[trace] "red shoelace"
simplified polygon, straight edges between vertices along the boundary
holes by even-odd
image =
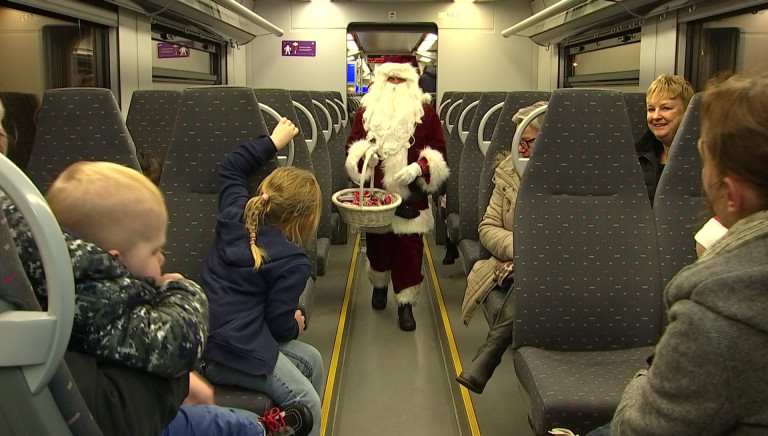
[[[266,427],[267,433],[270,434],[276,433],[282,429],[287,429],[283,414],[278,407],[274,407],[271,409],[265,408],[265,413],[261,420],[262,424]]]

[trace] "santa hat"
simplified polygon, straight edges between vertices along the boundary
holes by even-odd
[[[400,78],[412,83],[417,84],[419,79],[418,66],[418,62],[415,56],[411,55],[398,55],[388,57],[387,62],[382,64],[375,70],[374,77],[374,82],[379,81],[384,82],[391,77]]]

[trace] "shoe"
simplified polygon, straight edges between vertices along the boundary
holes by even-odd
[[[578,436],[578,435],[567,429],[561,428],[555,428],[547,432],[550,434],[548,435],[565,436]]]
[[[457,246],[450,241],[450,240],[446,238],[445,246],[446,252],[443,261],[442,260],[443,265],[450,265],[455,263],[455,259],[459,257]]]
[[[264,416],[258,419],[266,431],[266,436],[307,436],[313,427],[313,418],[311,412],[307,406],[303,404],[297,404],[281,411],[277,406],[266,410]]]
[[[411,304],[398,305],[398,310],[399,328],[404,331],[411,331],[415,330],[416,326],[415,320],[413,316]]]
[[[387,300],[388,287],[374,287],[371,300],[371,305],[373,309],[378,310],[382,310],[386,308]]]

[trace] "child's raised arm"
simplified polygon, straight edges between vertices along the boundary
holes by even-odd
[[[298,134],[299,130],[293,123],[293,122],[284,117],[283,117],[274,128],[270,137],[278,150],[280,150],[286,146],[290,141],[294,137]]]

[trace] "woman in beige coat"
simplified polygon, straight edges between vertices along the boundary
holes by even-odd
[[[514,156],[509,153],[498,157],[500,161],[495,171],[493,181],[495,186],[488,206],[478,229],[481,244],[491,253],[492,257],[475,263],[467,279],[467,287],[462,305],[462,320],[466,326],[475,312],[491,290],[498,285],[506,289],[511,288],[513,265],[513,230],[514,208],[520,181],[514,166]],[[499,363],[504,352],[512,340],[513,314],[513,297],[509,291],[500,312],[489,332],[486,341],[478,350],[477,354],[471,363],[457,378],[458,382],[473,392],[482,393],[488,380]],[[542,121],[543,114],[536,118],[525,128],[518,149],[520,157],[528,158]],[[544,106],[548,103],[543,101],[521,109],[512,118],[518,124],[537,108]]]

